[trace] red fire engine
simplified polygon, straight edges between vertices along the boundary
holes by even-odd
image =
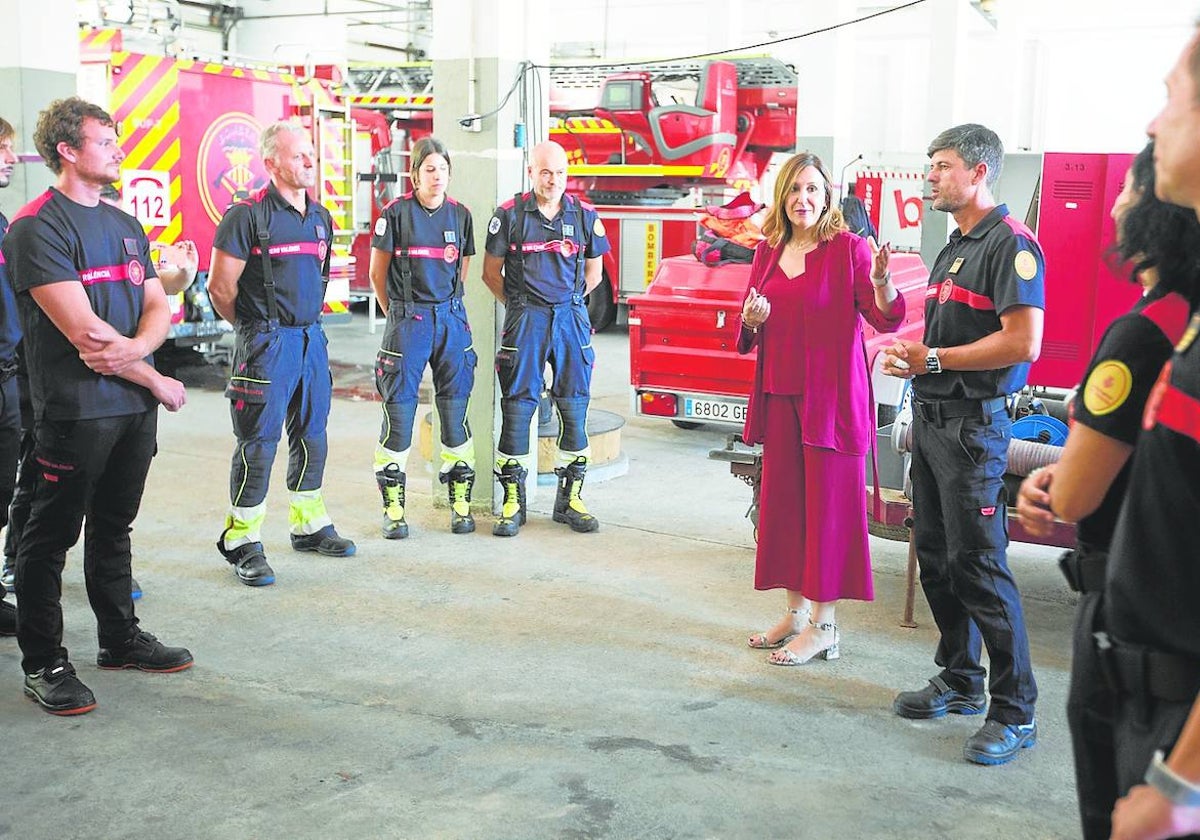
[[[702,203],[704,191],[722,193],[726,187],[744,188],[760,180],[773,152],[791,150],[795,143],[797,79],[790,67],[770,57],[751,57],[726,60],[640,64],[615,74],[613,65],[551,68],[549,137],[566,148],[570,165],[568,191],[596,205],[605,222],[613,249],[604,257],[604,281],[587,300],[593,327],[603,329],[613,323],[619,305],[647,288],[663,258],[690,252],[697,233],[696,206]],[[394,67],[351,67],[346,101],[357,108],[378,109],[388,114],[393,130],[407,135],[396,147],[405,148],[430,131],[433,101],[430,64],[415,63]],[[371,221],[402,186],[406,162],[380,158],[373,168],[374,196]],[[358,269],[351,285],[351,294],[365,299],[372,293],[365,269],[369,262],[370,233],[359,236],[352,247]]]
[[[124,51],[119,30],[81,30],[80,94],[106,107],[114,117],[124,158],[121,189],[123,207],[142,222],[152,243],[170,244],[185,238],[196,241],[202,273],[207,271],[216,226],[228,206],[268,182],[258,151],[258,136],[263,126],[274,120],[298,117],[313,133],[320,175],[315,197],[329,209],[335,222],[334,263],[325,303],[325,318],[349,318],[349,280],[354,268],[349,252],[355,231],[353,198],[354,168],[351,151],[355,129],[347,106],[332,94],[329,79],[303,78],[284,68],[265,69]],[[173,300],[173,323],[168,339],[178,344],[208,343],[231,328],[209,311],[188,319],[183,294]]]
[[[603,330],[615,320],[618,305],[647,289],[660,262],[665,258],[690,253],[697,234],[696,206],[703,203],[705,192],[719,198],[728,186],[741,190],[760,181],[773,154],[794,149],[796,138],[797,76],[789,66],[769,56],[636,65],[623,72],[601,75],[596,68],[565,67],[552,70],[551,114],[556,117],[549,136],[565,147],[570,163],[568,190],[596,204],[606,224],[613,249],[604,259],[604,280],[587,301],[593,326]],[[691,207],[668,206],[691,203]]]

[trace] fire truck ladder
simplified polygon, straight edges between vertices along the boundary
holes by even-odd
[[[618,64],[551,66],[549,70],[552,86],[564,89],[598,89],[607,77],[620,72],[633,71],[649,73],[655,81],[667,81],[699,77],[704,64],[711,60],[723,60],[734,64],[737,68],[739,88],[772,87],[795,87],[799,80],[793,67],[772,56],[723,56],[677,61]]]
[[[392,110],[431,110],[433,106],[433,71],[431,62],[411,62],[403,64],[383,66],[367,65],[351,65],[347,75],[347,90],[345,98],[351,106]]]

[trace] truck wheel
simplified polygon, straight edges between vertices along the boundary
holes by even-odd
[[[616,318],[617,306],[613,296],[613,289],[606,274],[601,282],[586,298],[586,304],[591,326],[595,332],[601,332],[613,324]]]
[[[673,419],[671,422],[678,428],[685,430],[692,430],[700,428],[704,423],[698,422]]]

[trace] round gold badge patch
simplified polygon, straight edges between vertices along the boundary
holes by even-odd
[[[1132,391],[1132,375],[1128,366],[1118,360],[1108,360],[1097,365],[1093,370],[1084,388],[1084,405],[1093,416],[1100,416],[1110,414],[1124,404]]]
[[[1021,250],[1016,255],[1014,259],[1014,268],[1018,276],[1025,280],[1031,280],[1037,276],[1038,268],[1036,259],[1031,251],[1027,250]]]
[[[593,228],[594,235],[601,237],[606,236],[606,230],[604,224],[598,216],[594,221]]]

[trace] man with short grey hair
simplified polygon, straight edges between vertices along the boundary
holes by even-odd
[[[941,635],[934,660],[942,669],[924,689],[899,693],[892,706],[898,715],[912,719],[938,718],[950,713],[974,715],[987,711],[987,722],[965,743],[964,758],[983,765],[1003,764],[1036,742],[1034,710],[1037,695],[1019,593],[1007,563],[1006,495],[1003,483],[1011,425],[1006,399],[1025,385],[1028,368],[1040,352],[1044,304],[1044,258],[1033,233],[993,199],[991,190],[1000,172],[1004,149],[997,135],[980,124],[964,124],[944,131],[928,146],[933,209],[952,214],[957,227],[932,267],[926,298],[924,340],[899,340],[885,351],[885,373],[913,380],[913,450],[911,470],[914,516],[913,535],[924,591]],[[987,645],[990,662],[990,707],[985,696],[981,645]]]
[[[267,127],[259,138],[263,161],[271,183],[229,209],[215,233],[208,288],[216,312],[236,326],[236,342],[227,394],[237,444],[232,459],[229,511],[217,547],[245,585],[266,586],[276,579],[260,540],[270,471],[284,424],[290,440],[287,485],[291,495],[289,517],[292,549],[344,557],[355,553],[355,543],[339,536],[325,507],[321,489],[327,450],[327,423],[331,402],[331,385],[326,340],[320,323],[333,234],[331,214],[307,193],[317,183],[316,155],[308,132],[296,123],[278,122]]]

